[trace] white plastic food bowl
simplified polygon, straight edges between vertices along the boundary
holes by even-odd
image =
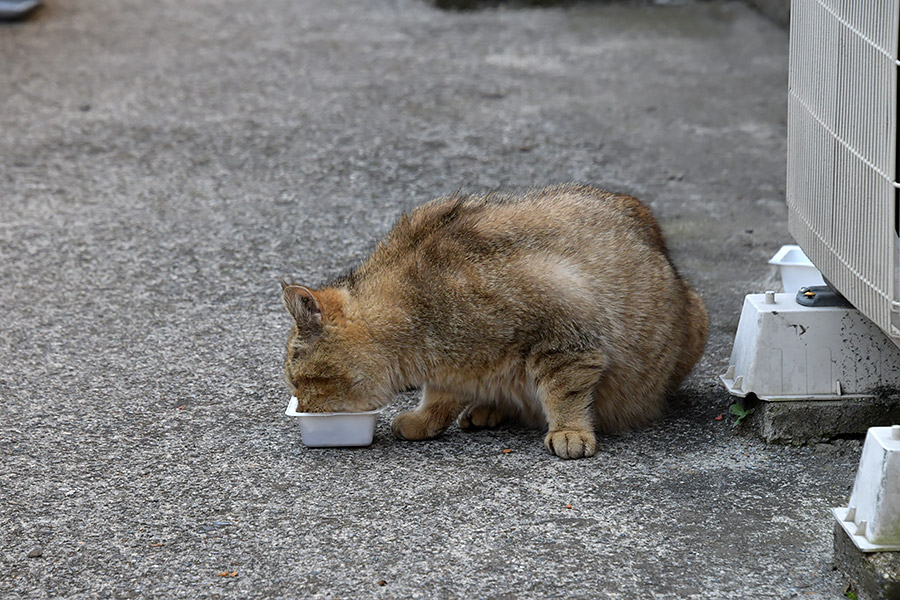
[[[308,447],[336,447],[367,446],[371,444],[378,415],[384,408],[377,409],[373,411],[349,413],[305,413],[297,412],[298,402],[296,396],[291,398],[285,414],[292,417],[298,417],[301,431],[302,443]]]
[[[784,245],[768,262],[778,267],[785,292],[795,294],[802,287],[818,286],[825,285],[824,279],[819,271],[798,245]]]

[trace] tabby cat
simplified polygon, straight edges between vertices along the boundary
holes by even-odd
[[[399,390],[422,386],[422,400],[416,409],[398,414],[391,425],[396,438],[421,441],[441,435],[455,420],[463,430],[514,421],[547,429],[544,444],[561,458],[588,457],[597,451],[596,432],[613,432],[641,425],[661,415],[667,394],[675,391],[703,353],[709,321],[703,301],[672,265],[660,228],[647,206],[634,198],[584,185],[565,184],[514,195],[451,195],[428,203],[401,218],[361,267],[317,290],[282,281],[283,302],[295,322],[286,348],[286,380],[302,412],[364,411],[387,405]]]

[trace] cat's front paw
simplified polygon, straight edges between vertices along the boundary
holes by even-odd
[[[406,411],[396,415],[392,423],[392,431],[394,436],[399,439],[413,441],[429,439],[436,437],[441,433],[431,426],[423,413],[415,411]]]
[[[594,455],[597,449],[596,438],[593,432],[581,430],[558,430],[550,431],[546,436],[544,442],[549,451],[562,458],[568,459],[589,457]]]

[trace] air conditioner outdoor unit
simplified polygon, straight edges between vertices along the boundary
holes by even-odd
[[[897,134],[898,36],[900,4],[897,0],[798,0],[793,2],[790,54],[788,125],[787,200],[790,232],[828,281],[859,310],[896,342],[900,345],[900,282],[898,234]]]
[[[900,188],[898,184],[898,32],[900,28],[900,0],[793,0],[791,10],[786,198],[790,233],[838,296],[821,287],[800,293],[752,295],[746,297],[729,368],[721,380],[733,395],[744,397],[750,394],[767,401],[858,399],[878,397],[900,388]],[[820,299],[831,300],[832,307],[817,303]]]

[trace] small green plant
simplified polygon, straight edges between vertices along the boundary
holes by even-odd
[[[741,423],[755,411],[754,407],[746,411],[739,403],[734,403],[729,406],[729,412],[737,418],[733,426],[737,427],[741,425]]]
[[[858,597],[856,593],[852,589],[848,589],[844,594],[846,598],[847,598],[851,600],[858,600]]]

